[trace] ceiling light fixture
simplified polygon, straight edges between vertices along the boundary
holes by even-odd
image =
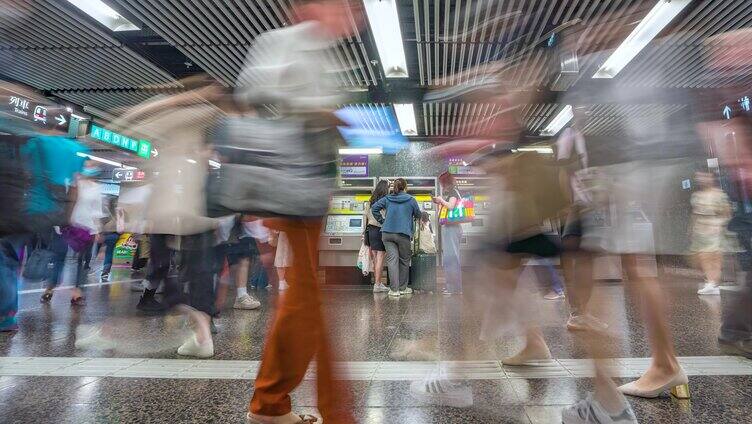
[[[546,127],[539,135],[546,136],[553,136],[557,134],[566,125],[572,120],[574,116],[573,111],[573,107],[570,105],[566,105],[549,123]]]
[[[413,136],[417,135],[417,127],[413,104],[394,104],[393,106],[402,135],[409,136]]]
[[[341,155],[357,155],[378,154],[383,154],[383,148],[379,147],[373,148],[340,148],[337,152]]]
[[[396,3],[396,0],[364,0],[364,3],[367,15],[375,41],[384,73],[386,78],[408,78],[407,66]]]
[[[512,149],[513,152],[531,152],[543,154],[553,154],[553,148],[551,147],[539,146],[533,146],[531,147],[519,147],[515,149]]]
[[[592,78],[614,78],[626,65],[675,18],[684,8],[690,4],[692,0],[659,0],[657,4],[651,9],[645,17],[598,70]]]
[[[67,0],[72,4],[114,32],[140,30],[140,28],[121,15],[101,0]]]

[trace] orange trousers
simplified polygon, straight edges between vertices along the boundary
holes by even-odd
[[[267,416],[280,416],[291,412],[291,400],[289,395],[302,381],[312,359],[316,355],[317,402],[323,421],[330,424],[345,424],[354,423],[349,391],[343,381],[335,379],[333,373],[333,359],[321,308],[321,298],[316,277],[318,256],[317,247],[321,224],[321,219],[272,219],[264,221],[265,226],[286,232],[293,254],[293,261],[286,277],[289,287],[280,297],[276,315],[267,337],[260,367],[255,383],[255,389],[249,408],[252,413]]]

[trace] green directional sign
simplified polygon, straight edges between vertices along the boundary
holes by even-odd
[[[151,143],[146,140],[136,140],[119,133],[104,128],[92,123],[90,126],[90,137],[96,140],[127,150],[131,151],[144,158],[150,158],[152,155],[152,150]]]

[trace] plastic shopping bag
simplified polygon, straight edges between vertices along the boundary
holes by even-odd
[[[362,272],[364,276],[368,274],[373,271],[373,265],[371,259],[370,253],[370,249],[364,244],[362,244],[359,252],[357,262],[357,266]]]

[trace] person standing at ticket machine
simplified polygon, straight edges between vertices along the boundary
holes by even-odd
[[[462,235],[462,229],[460,223],[450,222],[446,222],[441,227],[442,235],[442,262],[444,269],[446,283],[443,292],[444,295],[462,294],[462,278],[460,252],[460,242]],[[439,206],[445,208],[450,211],[455,209],[462,197],[456,187],[456,183],[454,177],[449,172],[445,172],[439,176],[438,181],[442,188],[442,192],[448,197],[445,199],[440,196],[432,197],[433,202]]]
[[[371,213],[382,226],[382,240],[386,249],[387,261],[390,283],[389,295],[397,297],[404,294],[412,294],[412,289],[408,285],[410,260],[412,253],[411,239],[415,228],[414,220],[421,218],[421,211],[415,198],[407,193],[407,181],[403,178],[397,178],[393,184],[393,193],[383,197],[371,206]],[[382,210],[386,210],[386,216],[381,215]]]
[[[386,248],[382,239],[382,225],[376,218],[371,211],[370,205],[373,205],[389,193],[389,182],[386,180],[380,180],[373,191],[369,202],[369,206],[364,213],[365,217],[366,227],[365,237],[367,238],[369,248],[373,257],[374,269],[374,292],[385,292],[389,290],[382,282],[382,276],[384,260],[386,255]]]

